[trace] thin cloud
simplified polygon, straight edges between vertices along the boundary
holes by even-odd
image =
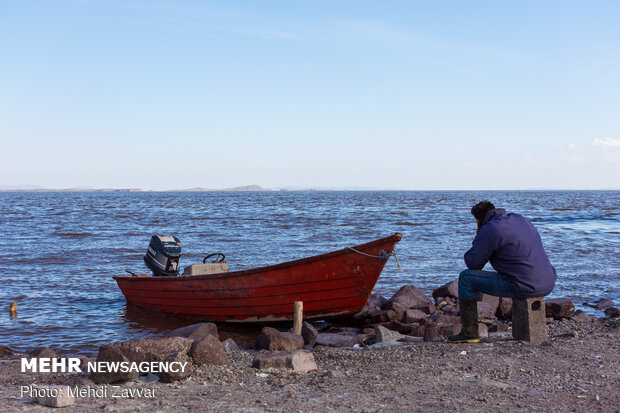
[[[608,138],[597,138],[593,139],[593,145],[598,147],[607,148],[613,148],[617,147],[620,148],[620,139]]]

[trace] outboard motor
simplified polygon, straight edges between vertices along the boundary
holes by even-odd
[[[151,239],[146,253],[144,259],[146,266],[152,271],[154,276],[177,276],[179,269],[179,260],[182,252],[181,243],[177,237],[164,235],[153,235]]]

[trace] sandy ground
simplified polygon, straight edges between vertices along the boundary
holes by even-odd
[[[487,412],[538,411],[620,412],[620,320],[596,319],[582,324],[571,320],[557,321],[549,324],[550,341],[537,346],[514,341],[504,334],[477,344],[411,343],[380,349],[341,349],[317,347],[313,351],[318,367],[316,372],[302,373],[280,370],[260,371],[249,366],[256,351],[229,352],[229,362],[223,366],[200,366],[189,380],[170,384],[155,382],[148,383],[135,381],[122,384],[117,390],[111,385],[107,386],[107,397],[78,398],[73,406],[64,408],[62,412],[133,412],[147,409],[151,412],[220,411],[247,412],[285,412],[344,411],[367,412],[392,411],[483,411]],[[27,397],[20,397],[20,386],[45,383],[64,384],[78,384],[83,387],[100,388],[79,374],[21,374],[18,355],[0,360],[0,411],[51,411]],[[111,397],[114,391],[127,393],[131,389],[150,389],[155,397]]]

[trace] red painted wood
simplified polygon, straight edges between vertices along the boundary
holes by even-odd
[[[277,319],[292,319],[294,301],[304,301],[304,318],[317,318],[337,314],[345,314],[357,312],[365,305],[387,260],[366,256],[346,248],[334,252],[276,265],[254,269],[213,275],[154,277],[147,275],[114,277],[128,302],[156,310],[213,321],[267,321]],[[358,251],[374,256],[378,255],[380,250],[390,253],[401,237],[397,232],[392,236],[354,247]]]

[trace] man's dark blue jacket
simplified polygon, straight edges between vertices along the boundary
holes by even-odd
[[[554,286],[557,277],[555,269],[551,264],[545,251],[539,234],[532,224],[523,216],[516,214],[507,214],[504,209],[495,209],[488,211],[481,224],[480,230],[474,240],[471,248],[464,256],[467,267],[472,270],[481,270],[488,261],[510,286],[515,297],[530,297],[543,296],[549,293]]]

